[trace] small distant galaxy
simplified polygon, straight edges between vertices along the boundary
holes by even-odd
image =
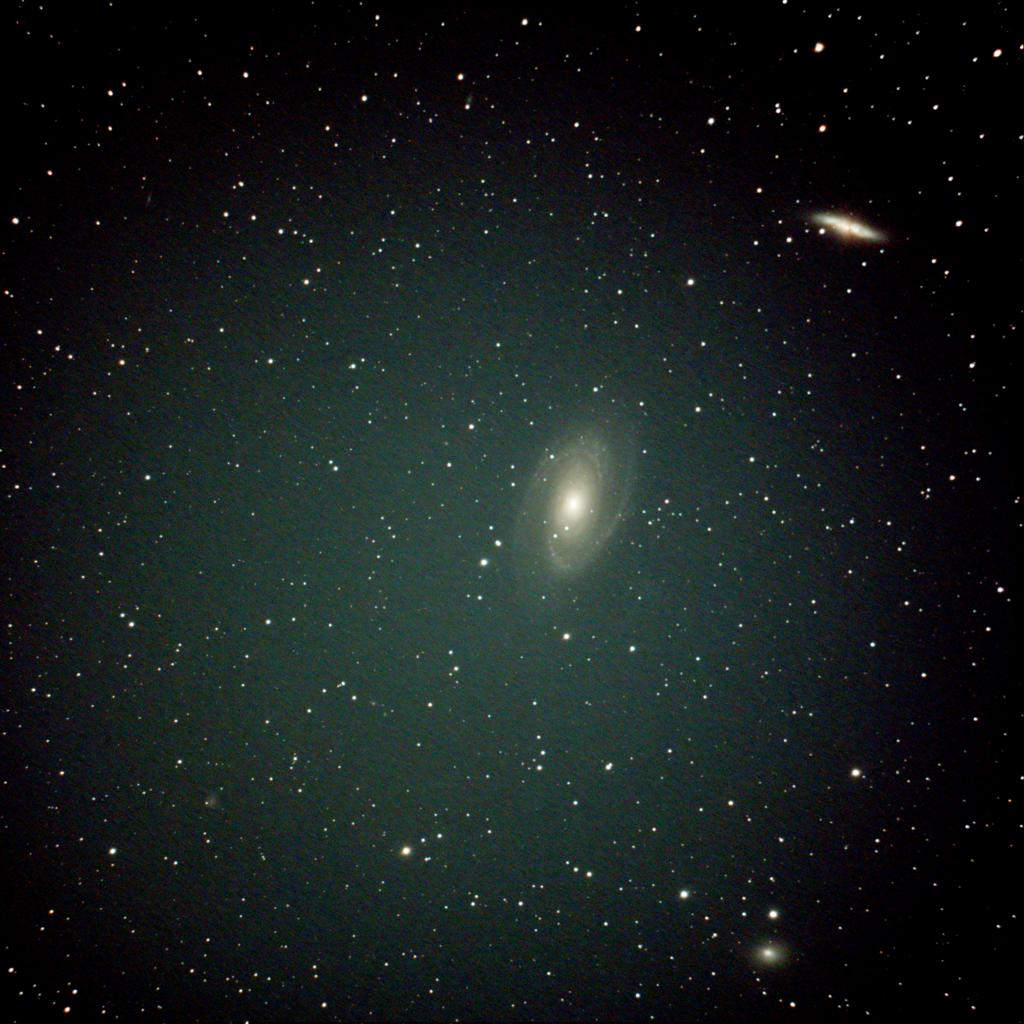
[[[787,946],[775,940],[767,940],[751,950],[750,957],[752,965],[760,969],[779,969],[788,965],[791,958],[791,953]]]
[[[820,227],[823,232],[827,231],[845,241],[861,243],[875,242],[882,243],[887,241],[887,236],[882,232],[860,220],[847,215],[832,213],[815,213],[810,216],[810,221]]]

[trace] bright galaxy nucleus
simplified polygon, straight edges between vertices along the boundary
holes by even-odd
[[[528,593],[545,593],[577,577],[594,561],[614,534],[627,509],[635,478],[637,438],[635,429],[629,424],[607,420],[587,422],[568,431],[541,459],[532,478],[515,525],[514,550],[519,585]]]

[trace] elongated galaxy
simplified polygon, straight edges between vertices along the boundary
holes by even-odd
[[[635,431],[627,424],[601,422],[572,429],[542,456],[535,470],[516,522],[514,545],[519,583],[527,592],[544,591],[579,576],[602,551],[619,526],[627,508],[635,476],[636,448]]]
[[[848,242],[886,242],[886,236],[880,231],[868,224],[853,217],[841,214],[820,212],[811,215],[810,220],[824,231],[828,231],[837,237]]]

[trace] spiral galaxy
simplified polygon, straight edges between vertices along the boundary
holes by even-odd
[[[519,587],[529,593],[546,592],[578,576],[592,563],[612,537],[625,514],[632,491],[636,462],[636,432],[629,424],[605,421],[586,423],[567,432],[554,447],[545,452],[534,472],[515,525],[514,549]]]

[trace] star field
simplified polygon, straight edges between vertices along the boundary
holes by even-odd
[[[1017,191],[1020,134],[1004,111],[1022,60],[1004,13],[808,12],[783,3],[742,21],[729,13],[421,13],[299,5],[226,23],[203,9],[16,10],[5,26],[19,65],[5,99],[9,142],[0,262],[4,355],[0,474],[3,540],[3,973],[12,1019],[821,1021],[931,1014],[994,1020],[1014,980],[1012,682],[1019,462],[1014,442],[1017,235],[1007,212]]]

